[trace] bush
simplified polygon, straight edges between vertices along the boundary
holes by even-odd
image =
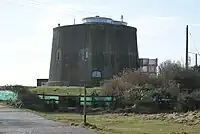
[[[160,64],[158,68],[159,68],[159,75],[158,73],[160,80],[161,78],[162,86],[163,87],[168,87],[168,84],[170,80],[174,80],[175,76],[180,72],[184,70],[184,69],[180,62],[177,62],[168,60]]]
[[[152,110],[150,111],[154,111],[154,110],[158,112],[161,111],[166,111],[173,110],[174,107],[176,103],[174,102],[176,102],[176,98],[174,97],[168,92],[164,90],[162,90],[156,89],[158,90],[154,90],[148,91],[143,97],[142,95],[141,99],[136,101],[136,106],[139,107],[146,107],[150,109]]]
[[[13,102],[9,103],[16,106],[17,105],[19,104],[17,103],[22,103],[22,107],[25,108],[34,110],[43,111],[44,109],[44,102],[34,93],[28,90],[28,87],[23,86],[19,85],[6,85],[8,86],[4,86],[0,89],[3,90],[8,90],[13,92],[17,94],[18,98],[18,99]]]
[[[192,70],[187,70],[182,71],[176,74],[175,78],[173,79],[177,81],[176,82],[180,84],[180,88],[183,89],[189,89],[193,90],[199,88],[200,88],[200,73],[198,72],[196,72]]]
[[[167,61],[160,64],[159,69],[159,73],[160,74],[151,76],[140,72],[141,71],[127,69],[123,70],[120,74],[115,76],[110,80],[104,83],[104,89],[102,93],[100,94],[107,95],[111,95],[116,96],[117,100],[117,106],[123,108],[127,106],[132,106],[135,104],[142,106],[148,107],[150,108],[159,110],[172,109],[175,107],[176,98],[181,95],[180,94],[180,89],[175,78],[180,74],[180,72],[184,70],[184,69],[179,62],[175,62]]]
[[[155,88],[160,86],[157,86],[161,83],[157,76],[149,76],[145,74],[135,70],[130,70],[126,69],[121,73],[119,73],[119,75],[114,76],[113,79],[109,80],[105,82],[104,83],[103,88],[104,86],[104,90],[103,93],[106,94],[110,94],[117,93],[115,94],[124,93],[121,91],[126,91],[132,89],[145,88]]]

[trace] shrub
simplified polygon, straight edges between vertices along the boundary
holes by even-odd
[[[22,107],[25,108],[36,110],[43,111],[44,109],[44,103],[36,94],[31,92],[31,91],[28,90],[28,87],[23,86],[19,85],[6,85],[1,88],[1,90],[8,90],[13,92],[17,94],[18,98],[18,99],[13,102],[10,102],[14,105],[18,105],[18,103],[22,103]]]
[[[174,80],[175,76],[180,72],[184,70],[184,69],[180,62],[176,62],[174,61],[172,62],[171,60],[167,60],[167,61],[161,63],[158,68],[159,68],[159,74],[158,72],[159,79],[161,79],[162,86],[164,87],[168,86],[168,82],[171,80]]]
[[[177,73],[174,79],[175,80],[180,84],[180,88],[183,89],[189,89],[193,90],[199,88],[200,88],[200,73],[198,72],[196,72],[192,70],[183,70],[185,71],[180,71],[182,72]]]
[[[140,100],[137,100],[136,105],[138,107],[147,107],[153,111],[154,110],[158,112],[161,111],[165,111],[172,110],[175,104],[175,102],[176,98],[172,96],[169,92],[166,91],[161,89],[156,89],[158,90],[151,90],[147,92],[142,96]]]

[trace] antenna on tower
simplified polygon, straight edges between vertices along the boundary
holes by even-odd
[[[123,15],[121,15],[121,20],[123,23]]]
[[[74,17],[74,26],[75,24],[76,19]]]

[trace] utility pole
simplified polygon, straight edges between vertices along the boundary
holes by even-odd
[[[84,110],[83,108],[84,116],[84,124],[86,124],[86,87],[84,83]]]
[[[199,55],[195,54],[195,64],[196,68],[198,66],[197,59],[198,61],[197,56]]]
[[[186,65],[186,70],[188,70],[188,24],[186,27],[186,60],[185,67]]]
[[[187,71],[188,69],[188,24],[186,27],[186,60],[185,65]]]

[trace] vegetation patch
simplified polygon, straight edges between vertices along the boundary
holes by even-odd
[[[200,112],[196,111],[190,111],[192,112],[180,113],[166,113],[152,114],[150,115],[146,114],[138,115],[144,119],[149,120],[163,120],[172,122],[179,123],[191,126],[192,125],[199,125],[200,123]]]
[[[71,87],[63,86],[41,86],[39,87],[38,87],[30,89],[30,91],[31,91],[37,94],[44,94],[42,93],[46,94],[61,95],[83,95],[84,93],[84,89],[83,87],[69,86]],[[96,92],[98,93],[101,92],[102,88],[103,87],[95,87],[93,88],[87,88],[87,94],[90,95]]]
[[[40,115],[48,119],[64,123],[68,123],[75,126],[81,126],[89,128],[95,130],[99,134],[198,134],[200,130],[200,125],[195,125],[195,124],[191,126],[181,123],[171,122],[166,120],[156,119],[149,120],[149,119],[141,117],[140,115],[134,115],[134,114],[127,116],[116,114],[95,115],[88,115],[87,118],[87,122],[86,126],[83,126],[83,116],[78,114],[60,113],[48,114],[50,113],[40,113]]]

